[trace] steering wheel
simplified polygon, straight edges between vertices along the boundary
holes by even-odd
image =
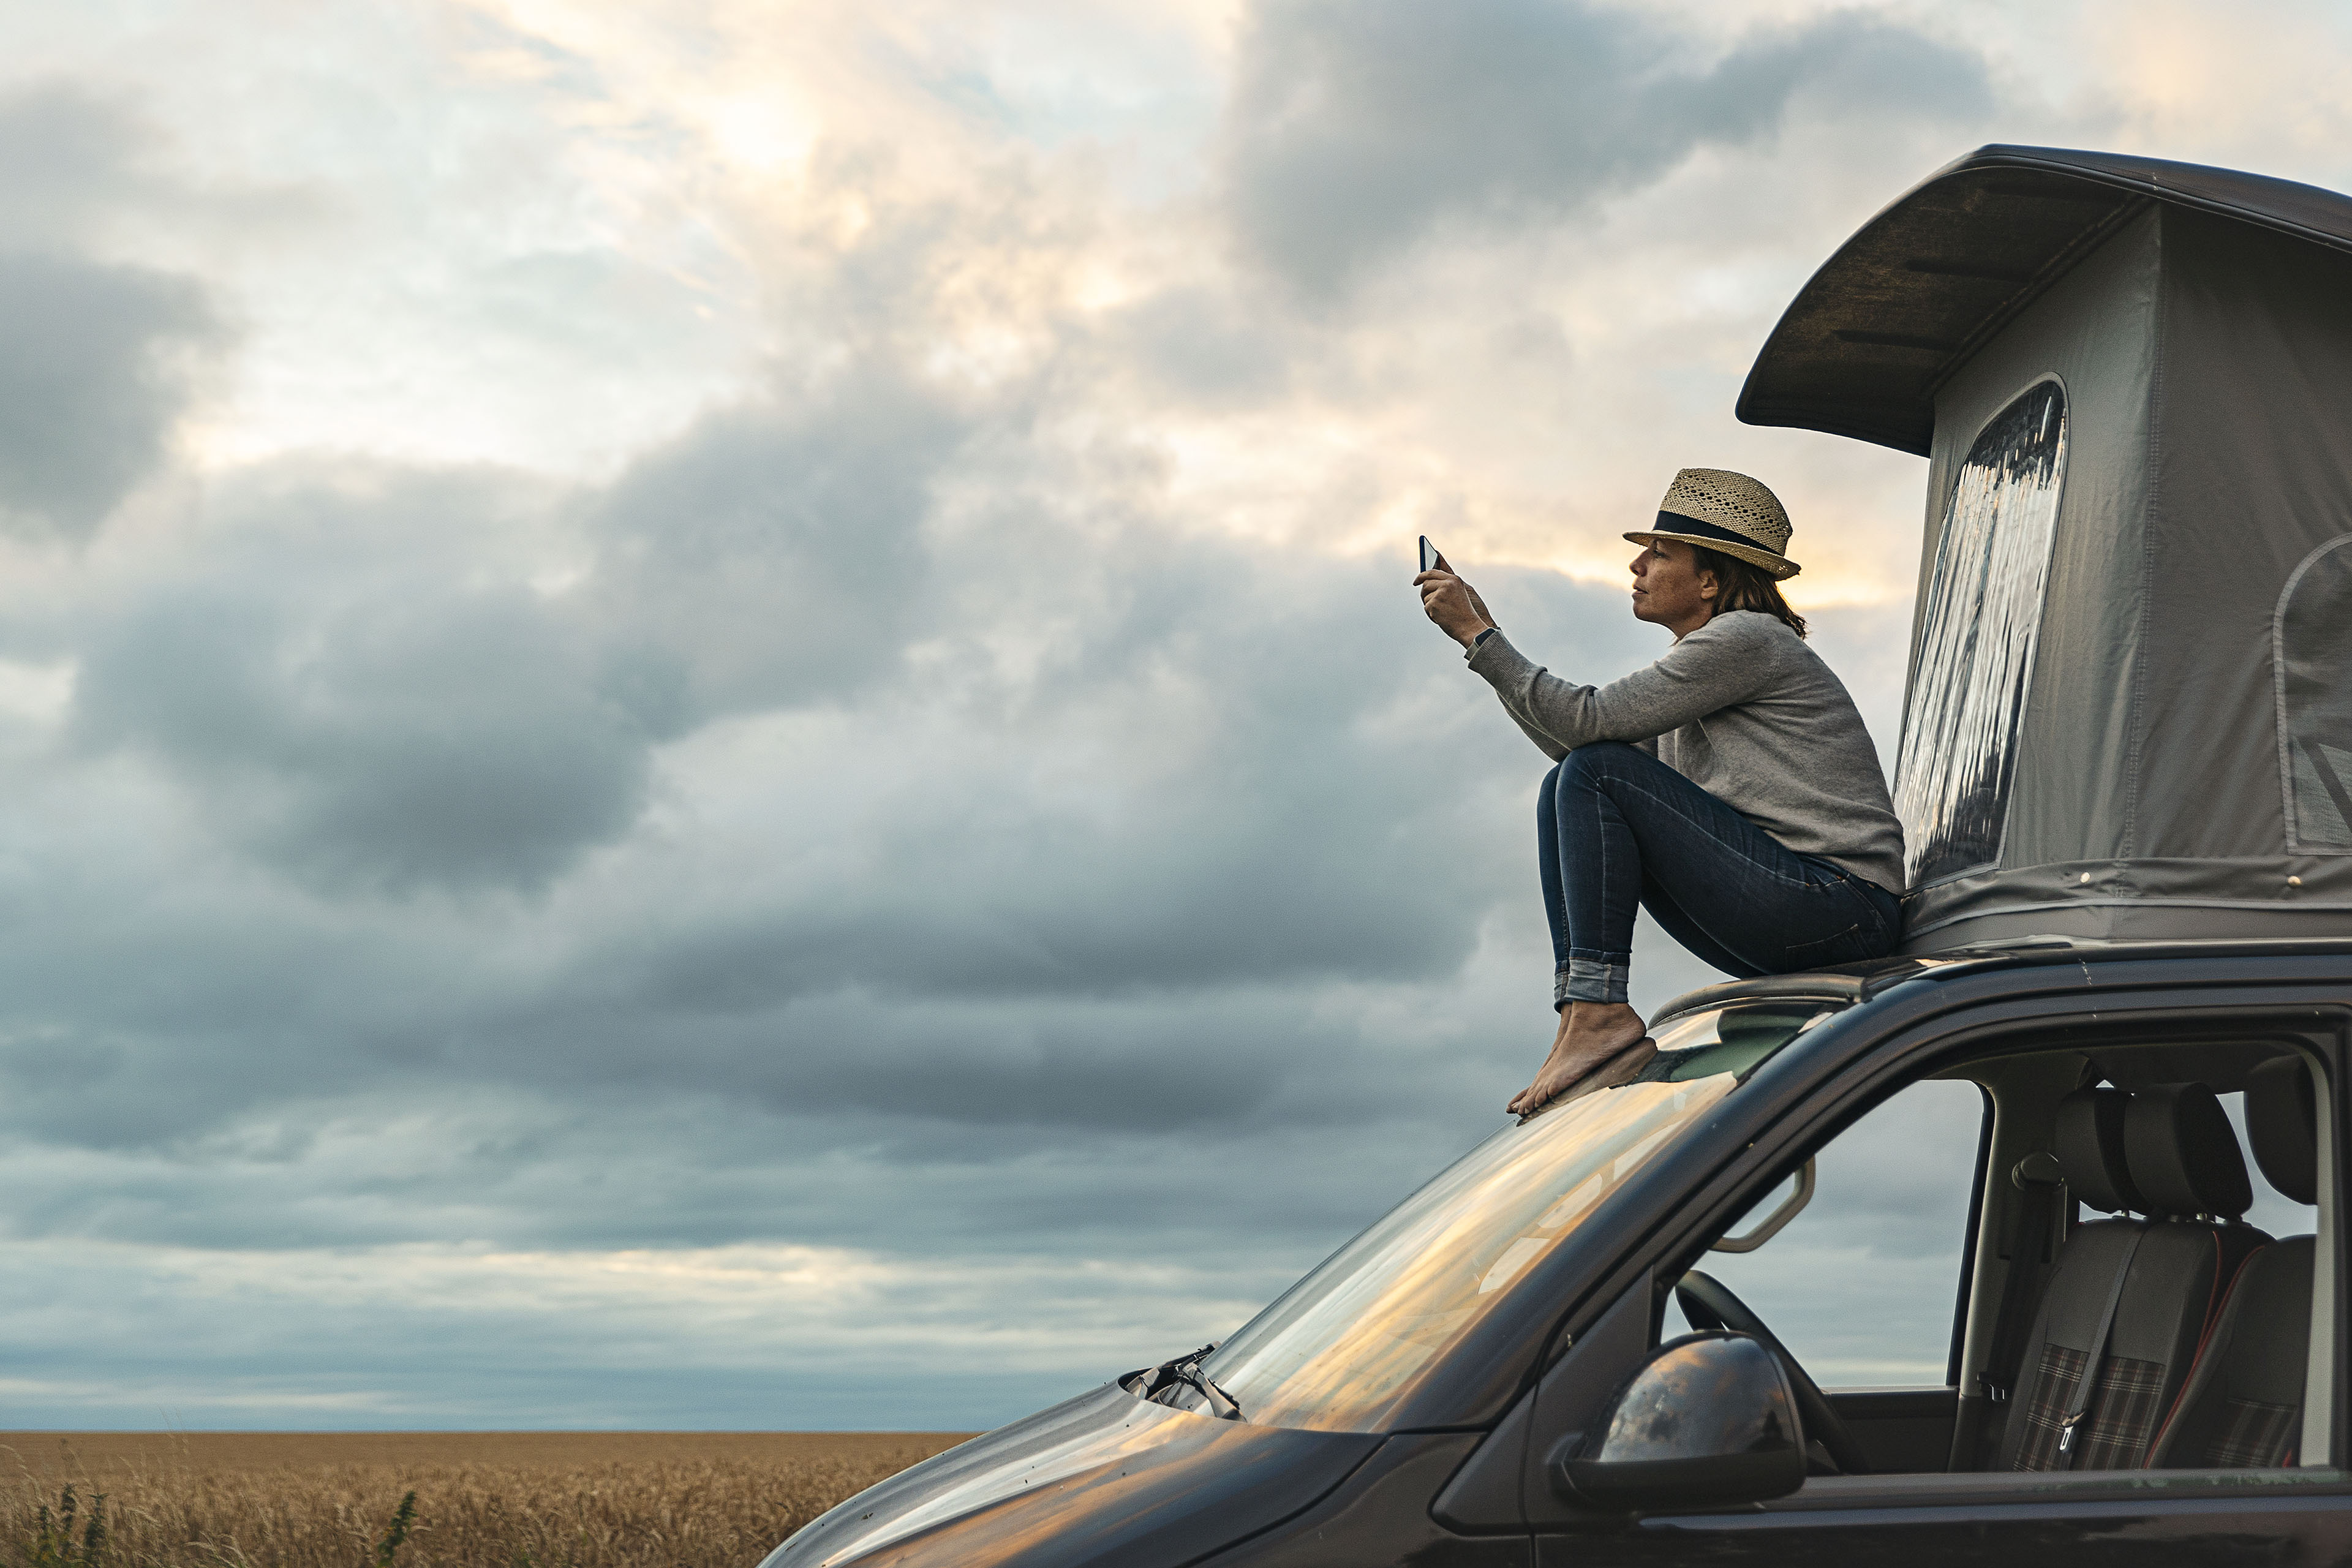
[[[1790,1377],[1806,1435],[1819,1440],[1842,1474],[1864,1474],[1869,1468],[1853,1434],[1816,1384],[1759,1318],[1720,1282],[1701,1271],[1687,1272],[1675,1286],[1676,1300],[1685,1319],[1694,1329],[1728,1331],[1751,1335],[1774,1353]]]

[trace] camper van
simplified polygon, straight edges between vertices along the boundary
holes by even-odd
[[[1992,145],[1942,169],[1870,221],[1805,285],[1765,344],[1738,402],[1743,420],[1821,430],[1927,456],[1931,470],[1896,792],[1911,862],[1904,952],[1872,965],[1714,986],[1674,1001],[1651,1023],[1659,1054],[1634,1082],[1580,1097],[1496,1133],[1354,1239],[1235,1333],[950,1450],[840,1505],[777,1549],[767,1567],[1378,1564],[1493,1568],[1658,1564],[2263,1563],[2352,1561],[2352,1357],[2346,1351],[2345,1163],[2352,1109],[2352,198],[2257,175],[2108,154]],[[1952,1215],[1950,1292],[1910,1382],[1827,1387],[1727,1279],[1799,1218],[1843,1138],[1930,1101],[1951,1159],[1918,1162]],[[1874,1300],[1874,1249],[1803,1279],[1822,1301]]]

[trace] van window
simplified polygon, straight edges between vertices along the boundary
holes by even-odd
[[[1910,882],[1916,886],[1992,865],[1999,858],[2020,727],[2033,667],[2065,461],[2065,395],[2056,381],[2045,381],[2030,389],[1985,426],[1960,468],[1944,519],[1920,622],[1916,665],[1899,750],[1895,800],[1905,828]]]
[[[2352,850],[2352,638],[2345,631],[2352,623],[2352,534],[2325,543],[2297,567],[2282,594],[2274,626],[2274,647],[2288,851]]]
[[[1680,1016],[1656,1030],[1657,1055],[1635,1081],[1580,1098],[1493,1135],[1326,1261],[1217,1349],[1200,1366],[1254,1424],[1325,1430],[1377,1430],[1424,1367],[1471,1329],[1649,1161],[1672,1150],[1676,1135],[1740,1084],[1756,1067],[1832,1009],[1822,1002],[1777,1002]]]
[[[1695,1266],[1720,1281],[1758,1311],[1801,1364],[1824,1386],[1940,1386],[1949,1382],[1956,1300],[1961,1286],[1985,1103],[1979,1086],[1967,1081],[1927,1080],[1912,1084],[1874,1110],[1817,1154],[1814,1198],[1770,1243],[1746,1254],[1710,1250]],[[1731,1231],[1749,1234],[1791,1194],[1784,1184],[1759,1203]],[[1678,1305],[1669,1304],[1666,1333],[1683,1332]]]
[[[2209,1018],[2198,1037],[1998,1052],[1902,1088],[1816,1151],[1809,1204],[1788,1217],[1803,1182],[1769,1190],[1685,1263],[1664,1297],[1660,1333],[1728,1328],[1779,1342],[1791,1368],[1822,1387],[1807,1426],[1815,1477],[1934,1473],[2235,1472],[2328,1467],[2335,1461],[2336,1158],[2323,1039],[2264,1016],[2234,1026]]]

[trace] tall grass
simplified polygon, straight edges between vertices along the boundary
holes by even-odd
[[[36,1453],[16,1434],[13,1472],[0,1498],[0,1568],[749,1568],[794,1530],[839,1500],[961,1439],[927,1434],[758,1435],[578,1435],[550,1444],[545,1434],[416,1436],[390,1454],[365,1436],[317,1436],[301,1440],[309,1457],[254,1452],[253,1438],[215,1433],[93,1456],[91,1437],[53,1437]],[[8,1460],[11,1435],[0,1434],[0,1464]]]

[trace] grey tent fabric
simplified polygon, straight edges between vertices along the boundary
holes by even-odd
[[[2290,850],[2352,850],[2352,639],[2344,629],[2352,624],[2352,532],[2317,546],[2297,568],[2282,594],[2274,634],[2282,781]]]
[[[1990,169],[1963,161],[1882,215],[1809,285],[1759,358],[1741,407],[1769,395],[1769,419],[1877,438],[1931,406],[1927,507],[1896,795],[1916,886],[1906,900],[1907,952],[2038,933],[2115,939],[2352,933],[2352,199],[2223,171],[1998,148],[2011,161]]]

